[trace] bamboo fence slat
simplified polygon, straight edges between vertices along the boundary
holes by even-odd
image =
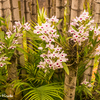
[[[63,19],[64,17],[64,0],[56,0],[56,17],[59,19]],[[62,32],[63,20],[58,26],[58,31],[59,29],[60,33]]]
[[[95,11],[94,15],[95,23],[98,23],[96,24],[100,25],[100,0],[95,0]]]
[[[37,5],[36,0],[31,0],[31,19],[35,24],[37,21]]]

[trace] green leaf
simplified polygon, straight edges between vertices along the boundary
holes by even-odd
[[[86,56],[88,52],[88,47],[87,45],[84,49],[84,55]]]
[[[58,21],[59,22],[55,24],[55,28],[56,27],[61,23],[63,19],[61,19]]]
[[[72,28],[78,32],[78,29],[76,27],[72,25]]]
[[[100,94],[100,91],[96,90],[95,91]]]
[[[91,42],[92,41],[94,32],[93,31],[89,31],[89,42]]]
[[[2,61],[7,64],[13,64],[11,62],[7,61]]]
[[[73,37],[67,37],[66,40],[68,40],[72,38]]]
[[[24,51],[23,48],[17,47],[16,49],[20,52],[26,54],[28,53]]]
[[[1,17],[0,18],[1,21],[5,21],[5,19]]]
[[[2,25],[7,26],[6,24],[1,22],[1,27]]]
[[[11,45],[16,33],[13,33],[9,39],[9,46],[11,46]]]
[[[36,0],[37,2],[37,11],[39,16],[40,16],[40,12],[39,7],[38,0]]]
[[[66,73],[69,75],[69,70],[66,64],[67,63],[62,62],[63,67]]]
[[[24,17],[23,16],[22,23],[24,26],[25,21]]]
[[[92,10],[91,10],[89,2],[87,2],[87,6],[90,17],[92,14]]]
[[[60,85],[56,83],[49,84],[40,86],[36,88],[36,87],[33,86],[33,88],[29,83],[18,81],[13,81],[14,87],[15,88],[19,89],[17,88],[24,86],[25,86],[27,87],[22,89],[24,90],[19,91],[19,93],[23,91],[23,92],[26,91],[27,92],[23,97],[23,99],[28,100],[55,100],[54,98],[58,98],[56,100],[63,100],[64,99],[60,96],[64,93],[62,93],[63,89],[63,85],[60,84]]]
[[[2,42],[4,39],[4,31],[0,31],[0,38]]]
[[[1,20],[0,22],[0,27],[1,25]]]

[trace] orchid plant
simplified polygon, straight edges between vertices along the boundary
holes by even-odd
[[[37,24],[37,26],[35,26],[35,28],[34,33],[38,35],[39,35],[39,37],[44,41],[42,42],[46,45],[44,46],[42,46],[42,44],[39,45],[43,47],[41,47],[37,48],[43,51],[44,52],[40,55],[42,59],[41,60],[38,66],[36,67],[43,68],[45,71],[46,72],[48,68],[48,70],[49,72],[49,69],[53,69],[53,70],[61,68],[63,68],[63,67],[62,63],[65,62],[69,61],[68,60],[67,55],[62,48],[63,47],[61,47],[55,43],[55,39],[58,39],[59,35],[58,35],[56,30],[55,28],[55,24],[58,23],[59,20],[55,17],[57,16],[53,16],[52,18],[46,18],[46,19],[45,23],[42,23],[42,25]]]
[[[95,80],[95,75],[97,72],[100,56],[100,45],[99,47],[100,41],[100,27],[95,24],[93,19],[89,14],[89,13],[84,10],[84,12],[78,17],[77,17],[72,21],[71,26],[69,30],[69,34],[70,33],[72,37],[71,39],[74,43],[73,47],[77,46],[76,47],[76,56],[74,56],[78,59],[76,59],[76,63],[78,67],[78,73],[77,78],[78,76],[77,82],[78,82],[82,75],[82,71],[86,70],[85,67],[89,62],[90,60],[94,58],[94,63],[92,73],[91,82],[87,82],[90,81],[85,79],[82,83],[81,81],[81,85],[77,86],[77,87],[76,91],[78,92],[78,89],[82,89],[83,90],[79,90],[79,91],[83,91],[85,93],[89,94],[92,99],[91,95],[92,97],[92,92]],[[84,89],[81,87],[84,86],[85,86]],[[85,91],[86,89],[87,91],[87,92]]]
[[[94,20],[90,17],[92,16],[89,16],[89,13],[84,10],[84,11],[80,16],[75,18],[75,20],[74,18],[72,24],[71,22],[71,27],[69,31],[72,35],[72,40],[80,46],[81,46],[83,42],[87,40],[89,36],[89,31],[91,31],[95,29],[93,28],[95,28],[93,24],[94,24]],[[95,34],[93,35],[99,35],[97,34],[96,34],[96,30],[95,30]]]
[[[0,37],[0,67],[2,67],[8,64],[12,64],[9,62],[11,59],[11,58],[13,55],[17,47],[21,46],[20,45],[18,41],[18,38],[22,38],[23,34],[23,31],[27,31],[30,30],[30,24],[28,22],[22,25],[19,21],[14,23],[16,24],[13,26],[13,31],[12,33],[9,29],[5,34],[4,31],[0,31],[0,35],[1,33],[2,37]]]

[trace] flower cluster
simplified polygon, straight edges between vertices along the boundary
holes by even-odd
[[[2,42],[0,42],[0,67],[4,67],[2,66],[6,65],[5,60],[7,60],[8,57],[3,56],[5,55],[1,56],[4,52],[4,48],[6,48],[5,44]]]
[[[24,29],[28,31],[28,30],[32,29],[30,27],[30,25],[27,21],[23,26]]]
[[[39,65],[36,67],[47,69],[45,68],[50,68],[50,69],[52,68],[53,70],[61,68],[63,68],[62,62],[67,62],[68,59],[66,58],[67,54],[65,54],[61,47],[60,47],[57,45],[55,45],[55,38],[56,40],[59,36],[56,32],[55,27],[54,29],[54,25],[52,25],[52,22],[56,22],[54,23],[58,22],[58,19],[57,18],[53,16],[53,17],[49,19],[50,18],[46,18],[47,21],[44,23],[41,24],[43,25],[39,25],[35,26],[34,34],[35,33],[41,35],[39,36],[44,42],[45,40],[46,46],[44,47],[45,51],[46,49],[48,50],[47,53],[44,53],[40,55],[43,59],[44,60],[40,61]],[[40,47],[38,48],[41,50],[44,48]]]
[[[89,13],[84,10],[84,11],[79,17],[75,17],[77,18],[72,20],[74,21],[70,24],[75,26],[78,25],[79,27],[79,23],[77,22],[82,22],[87,20],[89,18],[90,20],[91,16],[90,18]]]
[[[92,87],[92,86],[87,80],[86,82],[86,78],[81,84],[84,84],[88,86],[88,87]]]
[[[94,25],[93,27],[94,20],[92,19],[91,18],[88,13],[88,11],[87,13],[84,9],[84,11],[79,17],[75,17],[77,18],[72,20],[74,21],[70,24],[72,25],[69,31],[72,35],[72,40],[80,45],[83,44],[81,43],[88,39],[89,35],[89,31],[95,30],[94,29]]]
[[[28,31],[29,29],[30,31],[30,25],[27,21],[23,26],[20,22],[21,21],[15,22],[15,25],[12,27],[14,28],[14,32],[18,32],[23,28],[23,29]],[[17,29],[17,30],[16,31],[16,29]],[[20,33],[18,33],[18,34],[19,34]]]
[[[100,55],[100,47],[99,45],[96,49],[96,51],[95,55]]]
[[[52,16],[52,18],[46,18],[46,21],[50,23],[51,22],[55,22],[56,24],[59,20],[55,17],[57,16]]]
[[[94,31],[94,35],[96,36],[100,35],[100,27],[99,25],[97,29],[95,26]]]
[[[53,70],[61,68],[63,68],[62,62],[66,62],[69,60],[66,58],[64,58],[68,55],[63,52],[65,51],[59,52],[63,49],[62,48],[57,46],[58,47],[52,49],[55,49],[53,52],[49,51],[48,52],[46,55],[45,53],[40,55],[43,59],[44,57],[44,61],[41,61],[37,67],[41,68],[45,68],[44,69],[49,67],[51,69],[52,67]]]
[[[18,44],[18,39],[20,36],[21,38],[23,34],[22,33],[23,30],[27,30],[26,31],[30,30],[30,24],[29,23],[25,23],[23,26],[19,21],[14,23],[16,24],[13,26],[13,29],[14,33],[9,30],[8,30],[4,36],[5,36],[5,40],[4,38],[5,41],[0,42],[0,55],[6,54],[7,53],[8,54],[10,52],[14,53],[15,48],[17,47],[19,43]],[[2,66],[6,65],[6,64],[5,60],[9,60],[7,58],[9,57],[2,56],[4,57],[0,56],[0,67],[4,67]]]
[[[9,30],[10,31],[6,32],[8,38],[10,38],[12,34],[13,33]]]
[[[0,67],[2,67],[6,65],[6,63],[0,62]]]
[[[7,58],[9,57],[1,57],[0,60],[0,67],[4,67],[2,66],[6,65],[5,60],[9,59]]]

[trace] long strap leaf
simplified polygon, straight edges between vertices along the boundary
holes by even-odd
[[[23,31],[23,48],[26,53],[27,53],[27,42],[26,35],[26,31]],[[28,60],[27,54],[24,54],[25,61],[29,61]]]

